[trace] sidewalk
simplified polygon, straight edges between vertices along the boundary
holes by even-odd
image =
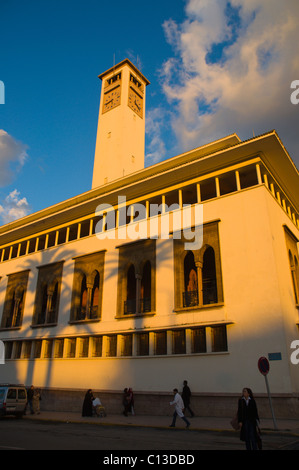
[[[141,427],[168,428],[172,420],[172,416],[149,416],[143,415],[125,416],[121,414],[117,415],[108,415],[105,417],[82,417],[80,413],[47,411],[43,411],[38,415],[33,415],[27,414],[24,419],[40,420],[73,423],[84,423],[100,425],[136,426]],[[186,416],[191,424],[189,430],[195,430],[200,431],[205,430],[216,431],[220,432],[225,431],[235,432],[229,423],[231,418],[213,417],[198,417],[190,418]],[[275,431],[273,419],[261,419],[260,427],[262,432],[273,432],[286,433],[299,436],[299,420],[283,419],[276,419],[277,428]],[[176,429],[185,429],[185,423],[177,416]]]

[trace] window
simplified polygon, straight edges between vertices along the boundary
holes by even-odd
[[[185,251],[185,240],[183,231],[180,239],[173,239],[174,246],[175,292],[175,309],[190,308],[201,308],[206,305],[217,304],[223,302],[222,278],[218,226],[218,221],[204,224],[203,231],[203,242],[202,246],[199,250]]]
[[[298,240],[292,232],[285,226],[285,233],[286,241],[288,252],[287,251],[290,270],[290,278],[292,286],[293,298],[297,307],[299,304],[299,267],[298,260],[299,258],[297,246]]]
[[[67,350],[66,354],[67,358],[75,358],[76,352],[76,338],[68,338],[67,341]]]
[[[198,305],[198,288],[197,273],[197,269],[195,264],[194,255],[192,251],[188,251],[184,259],[184,278],[185,290],[183,293],[183,306],[188,307]]]
[[[220,196],[224,195],[237,191],[237,187],[236,178],[235,172],[229,172],[220,176],[219,178]]]
[[[137,355],[140,356],[145,356],[149,355],[149,333],[139,333],[136,335],[137,341]]]
[[[18,341],[15,343],[15,347],[14,358],[16,359],[20,359],[21,357],[22,345],[22,341]]]
[[[191,337],[192,345],[191,349],[192,353],[205,353],[207,349],[206,348],[206,329],[203,327],[199,327],[201,328],[196,328],[192,329],[192,335]]]
[[[31,355],[32,342],[30,341],[24,341],[23,344],[23,358],[25,358],[29,359]]]
[[[117,335],[109,335],[111,336],[107,336],[107,343],[106,356],[109,357],[116,357],[117,353]]]
[[[182,201],[183,205],[188,205],[195,204],[198,202],[197,193],[197,188],[196,184],[192,184],[194,185],[187,186],[182,188]]]
[[[160,332],[155,332],[155,350],[154,348],[155,355],[166,355],[167,353],[167,332],[165,331],[158,331]]]
[[[11,328],[20,327],[22,324],[24,306],[28,280],[29,271],[23,271],[23,272],[12,274],[8,276],[8,282],[7,286],[2,319],[1,326],[3,328]]]
[[[255,166],[250,166],[242,168],[238,170],[239,172],[240,183],[241,189],[244,189],[258,184],[256,166],[254,165]]]
[[[59,302],[62,273],[63,262],[55,263],[45,266],[39,267],[39,271],[37,284],[33,323],[31,324],[41,326],[51,324],[56,324],[58,319]]]
[[[217,290],[216,273],[215,260],[215,256],[213,248],[209,246],[205,251],[203,257],[202,280],[203,301],[203,305],[214,303],[217,303]]]
[[[75,269],[74,273],[72,294],[71,313],[70,322],[87,321],[99,321],[101,317],[103,283],[103,282],[105,251],[75,258]]]
[[[181,330],[174,330],[172,333],[172,346],[173,354],[185,354],[186,352],[186,345],[185,330],[183,329]]]
[[[129,314],[136,313],[136,280],[135,269],[134,265],[130,265],[128,270],[127,273],[127,292],[125,304],[125,314]]]
[[[155,310],[155,265],[156,261],[155,250],[155,246],[156,240],[152,239],[139,241],[120,247],[119,258],[118,281],[118,289],[117,306],[118,316],[137,314],[137,315],[151,313]]]
[[[64,343],[64,339],[56,339],[55,342],[55,348],[54,357],[57,358],[61,358],[63,357]]]
[[[92,337],[92,357],[101,357],[102,355],[102,336]]]
[[[52,357],[53,340],[45,340],[44,343],[44,358],[48,358],[48,359]]]
[[[215,179],[213,178],[200,182],[200,187],[201,201],[205,201],[216,197],[217,195],[216,190],[216,186]]]
[[[34,348],[33,357],[36,358],[40,358],[41,356],[42,344],[42,340],[37,340],[35,341],[34,342]]]
[[[132,335],[130,334],[126,334],[128,335],[122,335],[122,341],[121,356],[132,356]]]
[[[212,338],[212,352],[218,352],[227,351],[227,339],[226,326],[216,326],[218,327],[213,327],[211,328]]]
[[[8,341],[6,342],[5,343],[5,359],[11,359],[12,357],[13,345],[13,341]]]
[[[83,337],[85,338],[80,338],[79,349],[79,357],[88,357],[89,347],[89,337]]]

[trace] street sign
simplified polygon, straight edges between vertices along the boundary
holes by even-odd
[[[268,359],[265,357],[260,357],[258,361],[258,368],[259,370],[262,375],[266,376],[269,372],[270,367]]]
[[[274,429],[277,430],[277,426],[273,408],[272,403],[269,385],[267,375],[269,373],[270,365],[268,359],[265,357],[260,357],[258,361],[258,368],[261,374],[265,377],[265,381],[269,400],[270,407],[272,415],[274,425]]]

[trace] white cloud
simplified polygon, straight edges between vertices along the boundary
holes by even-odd
[[[299,28],[299,2],[295,0],[286,0],[282,3],[278,0],[230,0],[188,0],[186,7],[186,20],[180,24],[168,19],[163,25],[167,41],[172,45],[175,55],[165,62],[163,69],[163,89],[174,110],[172,117],[172,125],[181,145],[181,150],[187,150],[236,131],[242,139],[252,137],[253,129],[256,134],[276,129],[293,158],[299,162],[297,146],[298,136],[298,118],[299,106],[292,105],[290,101],[291,91],[290,86],[292,81],[299,78],[298,34]]]
[[[162,160],[166,157],[166,151],[165,144],[162,137],[162,130],[165,126],[165,110],[161,108],[155,108],[147,112],[146,123],[146,133],[148,140],[146,159],[146,163],[151,165],[156,163]]]
[[[30,213],[30,207],[25,197],[20,198],[20,193],[15,189],[7,196],[0,207],[0,217],[4,224],[8,223],[20,218],[24,217]]]
[[[5,186],[11,183],[15,177],[17,172],[22,168],[26,160],[27,156],[27,147],[22,143],[17,141],[10,135],[4,130],[0,129],[0,186]]]

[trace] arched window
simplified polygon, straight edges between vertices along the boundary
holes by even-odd
[[[203,257],[202,280],[203,286],[202,284],[203,290],[203,304],[217,303],[218,300],[217,291],[216,270],[214,249],[210,245],[205,251]]]
[[[14,291],[11,305],[10,314],[7,320],[6,328],[7,327],[16,327],[21,325],[22,316],[23,304],[24,290],[22,289],[18,289],[18,288]]]
[[[80,303],[80,306],[77,320],[84,319],[86,315],[87,299],[87,288],[86,275],[83,275],[83,277],[81,283]]]
[[[99,301],[99,273],[97,272],[95,276],[93,285],[91,301],[91,318],[95,318],[97,317]]]
[[[135,269],[134,265],[130,265],[130,266],[127,272],[127,293],[125,307],[125,313],[127,314],[132,313],[136,313],[136,282]]]
[[[46,320],[47,302],[48,296],[47,292],[48,288],[47,284],[44,284],[42,288],[42,298],[41,307],[41,311],[38,318],[38,324],[44,324]]]
[[[198,288],[197,271],[194,258],[194,255],[192,251],[188,251],[184,259],[184,284],[185,290],[183,294],[183,303],[184,307],[194,306],[198,305]]]
[[[142,312],[147,312],[151,311],[151,265],[150,261],[146,261],[146,262],[143,267],[142,277],[141,281],[140,302],[141,313]]]
[[[53,291],[48,292],[48,296],[50,294],[49,314],[48,315],[47,321],[48,323],[52,323],[56,322],[57,318],[58,297],[58,282],[56,282]]]
[[[297,280],[298,279],[297,274],[298,276],[298,262],[296,257],[293,258],[293,256],[291,252],[291,250],[289,250],[289,258],[291,273],[293,288],[296,305],[297,304],[299,303],[299,296]]]

